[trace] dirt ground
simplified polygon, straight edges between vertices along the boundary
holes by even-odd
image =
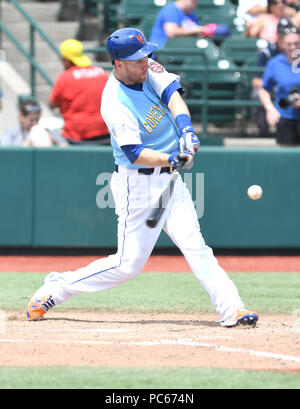
[[[232,328],[220,328],[217,316],[205,315],[197,317],[193,315],[171,315],[167,314],[155,315],[124,315],[69,312],[50,311],[42,321],[27,321],[24,313],[7,312],[7,316],[5,332],[0,335],[1,351],[0,366],[114,366],[144,367],[167,366],[229,368],[260,370],[270,370],[300,372],[300,324],[294,316],[263,316],[255,328],[238,327]]]
[[[256,328],[237,327],[228,329],[220,327],[218,317],[213,315],[203,315],[199,316],[178,314],[140,315],[82,313],[76,312],[58,312],[54,310],[45,315],[45,319],[37,322],[27,320],[24,312],[6,312],[0,324],[0,366],[114,366],[149,367],[162,366],[207,367],[261,370],[271,370],[300,373],[300,316],[261,316]],[[74,257],[0,256],[0,271],[61,271],[78,268],[97,258],[95,257],[78,258]],[[220,264],[229,272],[256,271],[300,271],[300,258],[238,258],[227,257],[219,258]],[[164,258],[152,257],[143,271],[190,271],[183,258],[177,256]]]

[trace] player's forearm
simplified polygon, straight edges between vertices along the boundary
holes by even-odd
[[[153,150],[148,148],[144,148],[137,159],[134,163],[139,165],[146,166],[154,167],[157,166],[170,166],[168,159],[170,155],[165,153],[159,152]]]
[[[203,30],[201,26],[196,26],[191,28],[187,28],[181,27],[175,24],[166,24],[164,27],[166,33],[169,38],[174,38],[179,36],[181,37],[202,34]]]
[[[190,117],[190,113],[188,108],[185,102],[181,96],[178,91],[177,91],[173,93],[169,101],[168,107],[174,119],[176,119],[177,116],[181,114],[186,114]]]

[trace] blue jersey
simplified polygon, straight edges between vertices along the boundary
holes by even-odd
[[[126,86],[116,79],[112,71],[102,94],[101,113],[106,123],[111,135],[111,143],[116,164],[125,166],[129,168],[139,168],[142,166],[131,163],[121,147],[128,145],[137,145],[142,144],[145,148],[149,148],[156,151],[171,154],[179,151],[179,130],[168,107],[164,105],[161,99],[164,90],[175,80],[180,79],[177,75],[169,73],[157,63],[149,58],[149,65],[147,81],[143,83],[141,90],[133,89]]]
[[[263,88],[270,92],[275,88],[275,104],[276,108],[282,117],[286,119],[300,120],[300,109],[296,109],[291,106],[284,108],[280,108],[279,103],[280,98],[287,98],[291,89],[298,87],[300,91],[300,75],[298,66],[293,67],[284,54],[278,54],[278,55],[270,59],[267,64],[266,69],[263,76]]]
[[[158,44],[161,49],[169,39],[164,29],[164,24],[168,23],[172,23],[176,24],[181,27],[187,28],[191,28],[195,26],[200,24],[198,17],[193,13],[186,14],[172,2],[172,3],[166,5],[158,14],[153,27],[150,37],[149,41]]]

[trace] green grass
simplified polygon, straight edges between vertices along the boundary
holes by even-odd
[[[42,388],[63,389],[82,389],[86,388],[93,389],[276,389],[299,389],[300,381],[300,374],[296,374],[267,371],[263,372],[240,370],[204,368],[171,368],[167,367],[149,368],[111,368],[99,367],[95,368],[79,367],[34,367],[29,369],[22,367],[1,367],[0,372],[0,389],[20,388],[37,389]]]
[[[185,313],[198,314],[215,312],[208,295],[193,274],[179,273],[160,274],[156,273],[141,274],[133,280],[107,291],[85,294],[78,297],[73,297],[60,306],[56,307],[57,310],[77,310],[106,312],[143,313]],[[237,286],[240,294],[247,307],[266,314],[290,314],[296,309],[300,309],[300,274],[296,273],[282,274],[245,273],[235,274],[229,275]],[[46,274],[0,273],[0,310],[25,310],[30,297],[41,285]]]

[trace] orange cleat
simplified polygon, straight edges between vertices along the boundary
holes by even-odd
[[[46,312],[50,310],[55,304],[53,299],[51,295],[46,295],[48,296],[41,297],[39,298],[33,297],[30,301],[27,308],[27,317],[31,320],[41,320]]]

